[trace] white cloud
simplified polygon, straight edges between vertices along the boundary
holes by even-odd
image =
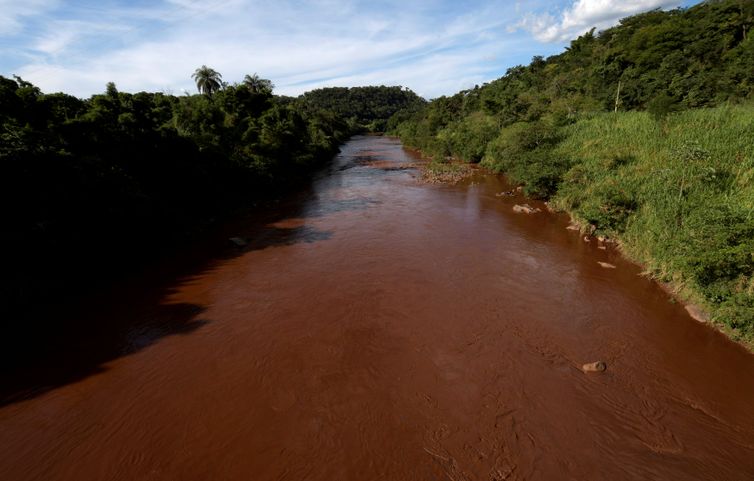
[[[111,80],[123,91],[196,91],[190,74],[203,63],[219,71],[227,82],[240,81],[245,74],[256,73],[275,82],[277,94],[293,95],[322,86],[349,86],[378,84],[406,86],[427,97],[450,94],[501,76],[509,66],[528,62],[533,54],[550,55],[559,49],[558,45],[535,45],[525,33],[506,33],[506,27],[521,17],[510,0],[487,0],[470,5],[460,5],[443,0],[427,0],[422,2],[349,0],[165,0],[155,4],[108,3],[94,8],[76,4],[35,19],[34,26],[17,35],[13,61],[0,55],[0,75],[17,74],[48,92],[62,91],[82,97],[101,92]],[[530,0],[525,8],[542,8],[545,0]]]
[[[59,4],[58,0],[0,0],[0,36],[7,36],[17,33],[23,26],[22,21],[23,17],[29,17],[38,15],[53,8]]]
[[[32,59],[10,71],[48,91],[63,91],[83,97],[103,91],[107,82],[114,81],[122,91],[158,90],[167,91],[196,90],[190,76],[196,67],[206,64],[221,72],[226,82],[240,81],[244,75],[256,72],[274,81],[277,93],[292,95],[320,86],[382,84],[407,86],[428,97],[455,92],[498,76],[507,67],[499,59],[521,54],[531,47],[522,40],[506,34],[502,22],[512,8],[504,3],[462,15],[448,15],[436,0],[418,5],[403,5],[400,0],[389,0],[378,5],[341,0],[279,0],[273,3],[263,0],[228,0],[205,3],[194,0],[170,0],[149,12],[123,9],[103,17],[100,13],[84,18],[44,22],[48,29],[37,33],[26,49]]]
[[[584,33],[592,28],[604,29],[614,25],[621,19],[631,15],[657,8],[669,8],[679,6],[681,2],[677,0],[576,0],[571,6],[565,9],[558,15],[547,13],[527,15],[517,26],[530,32],[538,40],[542,42],[560,42],[570,40]]]
[[[57,56],[70,51],[75,44],[77,42],[88,37],[105,34],[118,34],[127,31],[127,27],[110,24],[72,20],[48,21],[48,30],[40,35],[30,48],[34,51],[51,56]]]

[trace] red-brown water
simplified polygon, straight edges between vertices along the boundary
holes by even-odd
[[[0,410],[0,480],[606,480],[754,480],[754,356],[708,327],[693,320],[656,285],[639,276],[639,268],[566,230],[566,219],[550,214],[514,214],[511,207],[521,199],[494,196],[506,188],[497,177],[479,175],[467,186],[434,186],[417,183],[415,171],[392,168],[415,160],[393,138],[359,137],[346,144],[330,170],[315,181],[311,190],[269,212],[240,223],[229,234],[251,238],[247,248],[225,251],[210,266],[169,282],[157,292],[124,291],[120,302],[103,302],[86,316],[119,326],[116,334],[77,341],[67,356],[39,365],[62,376],[29,398],[7,402]],[[604,373],[582,373],[581,364],[601,359],[609,366]],[[613,263],[617,269],[604,269],[597,261]]]

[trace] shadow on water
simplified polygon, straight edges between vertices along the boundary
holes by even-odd
[[[302,213],[304,218],[309,218],[322,217],[337,213],[349,211],[358,211],[365,210],[371,207],[379,205],[381,202],[373,199],[365,198],[357,198],[353,199],[334,200],[323,202],[318,202],[310,204]]]
[[[341,212],[367,209],[379,203],[369,198],[336,199],[327,193],[341,181],[336,158],[316,175],[308,186],[283,201],[276,201],[238,214],[234,220],[224,223],[190,246],[180,249],[171,256],[118,281],[98,285],[97,281],[81,282],[80,295],[57,305],[42,306],[34,312],[25,313],[14,320],[15,330],[4,333],[0,341],[0,407],[38,396],[62,386],[108,370],[107,364],[119,358],[139,352],[167,337],[192,334],[212,321],[201,316],[207,307],[194,304],[166,302],[166,298],[191,280],[210,272],[223,263],[254,250],[327,241],[334,234],[304,224],[304,219],[317,218]],[[243,245],[234,245],[229,238],[240,238]]]
[[[258,250],[270,247],[283,246],[287,246],[302,243],[310,244],[315,242],[329,240],[332,236],[332,232],[318,230],[309,226],[298,226],[296,227],[263,227],[253,238],[248,241],[248,246],[242,246],[244,250]]]
[[[0,406],[10,404],[43,394],[54,388],[78,381],[107,370],[106,364],[120,357],[135,353],[148,347],[168,336],[190,334],[211,321],[201,318],[202,307],[191,304],[160,304],[156,297],[149,301],[140,298],[136,302],[154,302],[135,310],[123,309],[119,315],[104,308],[99,314],[75,316],[76,308],[56,318],[52,313],[35,331],[16,334],[13,339],[14,345],[5,347],[3,352],[2,381],[0,388]],[[104,307],[98,301],[98,310]],[[52,322],[56,324],[52,327],[47,326]]]

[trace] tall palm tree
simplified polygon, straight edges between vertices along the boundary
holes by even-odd
[[[196,83],[199,92],[210,96],[221,88],[223,84],[222,81],[222,75],[213,69],[203,64],[201,67],[196,69],[192,76]]]
[[[247,75],[244,78],[243,84],[247,86],[251,92],[255,93],[264,94],[271,94],[274,88],[274,84],[270,80],[261,78],[255,73],[253,76]]]

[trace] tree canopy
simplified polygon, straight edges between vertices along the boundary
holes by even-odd
[[[325,109],[331,111],[340,117],[346,119],[357,129],[373,131],[384,131],[390,118],[399,111],[413,111],[427,103],[423,99],[407,88],[396,86],[369,86],[367,87],[336,87],[316,89],[302,95],[297,99],[302,108],[309,110]]]
[[[274,88],[274,84],[269,80],[260,78],[256,73],[252,75],[247,75],[244,77],[243,84],[252,92],[258,94],[272,94]]]
[[[309,102],[272,95],[273,82],[253,74],[240,83],[223,84],[220,73],[204,65],[193,73],[201,95],[176,96],[151,92],[127,93],[119,91],[114,83],[108,83],[104,92],[83,100],[63,93],[46,94],[26,80],[0,77],[0,188],[4,223],[1,249],[13,255],[4,268],[14,284],[0,293],[0,306],[8,323],[16,312],[66,285],[58,274],[75,272],[82,278],[118,274],[138,259],[147,258],[207,227],[211,220],[259,200],[274,197],[309,178],[313,170],[337,151],[339,145],[358,129],[334,102]],[[363,118],[385,120],[397,105],[381,105],[394,100],[379,88],[360,91],[360,101],[373,109]],[[398,97],[416,97],[397,88]],[[348,116],[359,114],[351,105]]]
[[[209,96],[222,88],[222,75],[213,69],[202,64],[192,75],[192,77],[195,81],[199,92]]]
[[[529,65],[510,68],[504,76],[487,84],[446,97],[437,98],[404,126],[404,137],[409,143],[420,144],[434,143],[439,148],[435,138],[440,130],[465,118],[479,118],[476,113],[489,117],[496,125],[503,126],[546,119],[562,122],[573,120],[578,113],[609,111],[651,110],[655,112],[714,106],[726,102],[751,98],[754,88],[754,37],[750,33],[754,18],[754,2],[735,0],[705,1],[691,8],[666,11],[655,10],[623,19],[618,25],[598,33],[590,31],[571,42],[564,52],[547,58],[536,56]]]

